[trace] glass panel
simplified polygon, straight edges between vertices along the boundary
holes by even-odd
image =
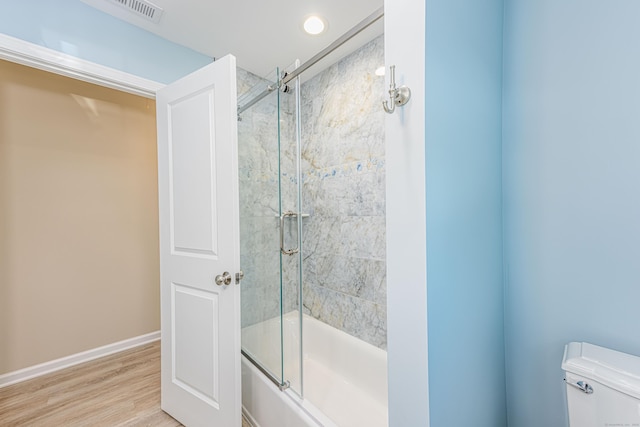
[[[300,160],[298,115],[299,93],[299,82],[297,78],[282,89],[281,102],[281,116],[280,120],[281,130],[281,192],[283,209],[291,214],[284,223],[284,233],[286,246],[290,254],[282,254],[283,278],[283,358],[285,379],[289,381],[291,389],[302,396],[301,349],[302,345],[301,336],[301,295],[300,291],[302,254],[301,243],[301,228],[309,216],[300,209]],[[294,70],[298,63],[291,65],[287,70]]]
[[[279,156],[280,92],[275,90],[266,97],[253,105],[240,115],[238,125],[238,146],[240,213],[240,246],[241,266],[245,274],[241,287],[242,350],[282,383],[284,380],[282,358],[282,276],[280,250],[280,217],[282,213],[280,198],[280,160]],[[266,78],[260,78],[239,68],[237,72],[239,103],[240,107],[251,102],[270,85],[277,83],[279,73],[277,69]]]

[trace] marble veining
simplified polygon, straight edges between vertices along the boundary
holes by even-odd
[[[303,84],[301,89],[302,143],[302,210],[310,215],[303,228],[303,310],[311,316],[381,348],[386,348],[386,285],[385,180],[384,126],[385,114],[380,105],[385,93],[384,78],[376,76],[374,72],[384,61],[383,38],[379,37]]]
[[[241,262],[246,275],[242,291],[242,327],[277,316],[280,312],[300,309],[299,290],[302,277],[302,310],[313,317],[381,348],[386,348],[386,270],[384,113],[380,105],[386,93],[384,79],[373,72],[385,62],[382,35],[304,83],[300,87],[301,151],[299,157],[296,136],[295,86],[289,94],[275,92],[243,113],[239,128],[239,168],[241,223]],[[299,211],[310,215],[301,219],[285,218],[285,240],[287,247],[301,245],[301,255],[280,257],[279,248],[279,210]],[[263,87],[270,82],[238,69],[238,93],[256,92],[255,87]],[[298,220],[302,221],[302,236],[298,237]],[[301,167],[300,183],[296,167]]]
[[[273,93],[243,113],[238,124],[239,198],[240,212],[240,247],[241,265],[245,275],[241,290],[241,322],[243,327],[275,317],[280,314],[280,279],[279,230],[278,214],[279,210],[278,147],[278,93]],[[244,94],[256,93],[271,82],[267,79],[260,78],[244,70],[237,68],[237,89],[241,103]],[[278,77],[275,70],[271,79]]]

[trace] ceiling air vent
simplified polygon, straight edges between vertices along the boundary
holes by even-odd
[[[155,23],[158,23],[163,13],[163,9],[146,0],[105,0],[109,3],[116,4],[136,15],[147,19]],[[96,3],[94,2],[84,1],[88,3]]]

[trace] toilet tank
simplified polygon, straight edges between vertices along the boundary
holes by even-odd
[[[567,399],[570,427],[606,427],[611,426],[640,427],[640,357],[630,355],[583,342],[571,342],[565,346],[562,368],[565,372]]]

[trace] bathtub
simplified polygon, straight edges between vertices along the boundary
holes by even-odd
[[[280,377],[284,367],[284,379],[290,382],[291,387],[282,392],[243,355],[242,360],[242,389],[243,415],[256,427],[362,427],[388,427],[387,390],[387,352],[303,314],[303,372],[300,368],[299,312],[286,313],[282,321],[284,366],[280,363],[280,318],[275,318],[242,329],[243,349],[260,361],[265,369]]]

